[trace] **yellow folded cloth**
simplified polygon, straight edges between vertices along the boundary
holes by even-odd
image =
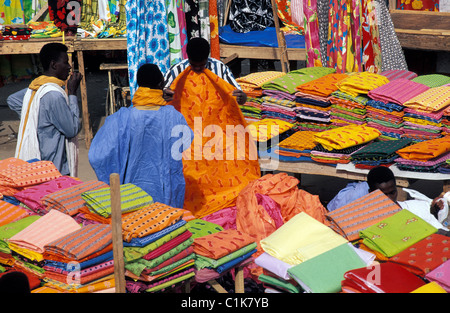
[[[447,293],[446,290],[437,283],[435,282],[431,282],[429,283],[424,285],[412,291],[411,293]]]
[[[315,141],[323,146],[325,149],[330,151],[334,149],[343,149],[366,143],[373,140],[377,138],[381,135],[380,131],[374,128],[364,125],[352,124],[328,130],[315,134]]]

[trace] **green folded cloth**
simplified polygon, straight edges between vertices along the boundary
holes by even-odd
[[[446,75],[438,74],[428,74],[426,75],[420,75],[412,79],[412,81],[423,84],[431,88],[435,87],[439,87],[444,85],[450,83],[450,77]]]
[[[405,147],[412,143],[412,139],[409,138],[405,139],[401,139],[385,141],[378,141],[372,142],[368,144],[359,150],[353,153],[351,157],[353,159],[380,158],[386,158],[391,156],[396,153],[396,151]]]
[[[257,247],[257,243],[252,243],[239,249],[223,257],[218,259],[214,259],[199,255],[196,255],[196,258],[195,265],[197,269],[202,269],[207,267],[212,268],[216,268],[228,262],[253,250]]]
[[[344,243],[315,257],[303,262],[288,269],[288,274],[298,282],[305,291],[315,293],[338,293],[341,289],[341,281],[344,280],[344,274],[350,270],[365,267],[365,263],[348,243]]]
[[[399,253],[407,248],[437,231],[437,229],[419,217],[408,210],[404,209],[375,224],[368,227],[360,232],[360,236],[363,240],[363,244],[375,251],[377,251],[387,257],[391,257]]]
[[[301,288],[292,284],[287,281],[280,278],[279,279],[268,275],[262,274],[258,276],[258,279],[262,282],[274,286],[283,290],[285,290],[290,293],[300,293],[301,289]]]
[[[192,234],[191,238],[195,239],[196,238],[201,237],[224,230],[220,225],[200,219],[195,219],[187,222],[186,227],[187,225],[187,228]]]
[[[130,183],[120,185],[121,211],[125,213],[131,212],[148,206],[153,203],[153,198],[147,193],[139,187]],[[111,192],[110,187],[105,187],[83,193],[81,196],[85,201],[90,211],[98,214],[106,218],[110,217],[111,213]]]

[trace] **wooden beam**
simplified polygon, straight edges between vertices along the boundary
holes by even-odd
[[[34,22],[38,20],[47,13],[48,9],[48,3],[44,3],[42,8],[37,12],[31,20],[32,21]]]
[[[80,88],[82,107],[82,115],[83,127],[85,134],[85,142],[87,149],[89,149],[93,137],[92,133],[92,129],[90,121],[90,117],[89,113],[87,93],[86,82],[86,78],[84,60],[83,51],[79,50],[81,51],[77,51],[77,55],[79,72],[82,74],[82,79],[80,84]]]
[[[280,60],[280,54],[278,48],[274,47],[262,47],[244,46],[240,46],[220,43],[220,55],[225,58],[230,56],[235,53],[239,55],[239,58],[247,59],[261,59]],[[290,60],[306,60],[306,50],[303,48],[287,48]]]

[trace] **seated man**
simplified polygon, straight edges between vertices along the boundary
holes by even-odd
[[[90,163],[99,180],[109,184],[109,176],[113,173],[119,173],[121,184],[131,183],[141,188],[151,196],[155,202],[159,202],[177,208],[183,208],[185,192],[185,182],[181,157],[182,152],[190,147],[193,135],[182,114],[176,110],[163,99],[163,75],[155,64],[144,64],[139,69],[137,73],[138,88],[134,94],[132,107],[123,107],[118,111],[106,118],[104,125],[100,128],[93,139],[88,155]]]
[[[210,51],[210,46],[207,40],[203,38],[192,38],[188,43],[186,47],[186,51],[188,58],[172,66],[165,75],[165,83],[164,88],[165,99],[169,102],[172,98],[174,91],[169,88],[177,76],[181,74],[189,65],[194,72],[199,73],[206,69],[210,70],[215,74],[236,88],[233,92],[233,96],[235,96],[238,104],[244,104],[247,100],[247,95],[242,91],[240,86],[236,81],[230,69],[222,61],[209,57]]]
[[[33,159],[52,161],[61,174],[66,175],[77,176],[77,162],[78,156],[77,135],[81,129],[80,115],[76,93],[81,80],[81,73],[73,73],[67,82],[67,94],[64,89],[65,83],[70,74],[71,66],[68,61],[67,47],[60,43],[50,43],[43,46],[39,55],[44,72],[44,74],[33,80],[28,88],[17,92],[8,97],[8,106],[21,117],[16,148],[15,157],[27,161]]]

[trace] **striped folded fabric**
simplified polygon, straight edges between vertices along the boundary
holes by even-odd
[[[121,209],[123,213],[132,212],[145,207],[153,203],[153,198],[147,193],[139,187],[130,183],[120,185]],[[96,213],[106,218],[111,216],[111,190],[109,186],[101,189],[92,190],[81,194],[82,197],[91,211]]]
[[[395,69],[393,70],[387,70],[380,73],[382,75],[386,77],[391,81],[402,78],[404,79],[408,79],[410,80],[418,76],[417,74],[411,71],[405,70],[399,70]]]
[[[255,89],[260,89],[263,84],[268,82],[276,78],[278,78],[284,76],[285,74],[284,72],[276,71],[265,71],[263,72],[251,73],[245,76],[237,78],[236,80],[240,85],[244,92],[245,91],[251,91]]]
[[[386,84],[374,89],[369,91],[368,94],[369,97],[375,100],[380,101],[387,103],[392,102],[401,105],[412,98],[424,92],[430,88],[423,84],[406,79],[396,79]]]
[[[331,222],[330,227],[339,234],[346,238],[347,240],[352,241],[360,238],[360,231],[388,217],[401,210],[401,207],[395,203],[382,192],[380,190],[376,190],[368,194],[338,209],[332,211],[326,214],[327,219]]]
[[[23,230],[8,239],[8,243],[17,245],[16,246],[34,251],[38,253],[44,253],[44,246],[55,240],[82,228],[73,218],[65,214],[55,210],[52,210],[40,218]]]
[[[52,180],[61,176],[61,174],[55,166],[52,161],[35,161],[37,162],[28,163],[17,166],[4,169],[0,171],[0,185],[12,187],[22,187],[34,185]]]
[[[67,188],[63,190],[57,191],[44,196],[41,200],[42,205],[46,208],[47,211],[54,209],[62,212],[72,216],[78,213],[80,208],[85,206],[86,204],[84,200],[81,196],[82,193],[102,188],[109,187],[106,183],[100,181],[94,180],[90,180]]]
[[[27,164],[27,162],[23,160],[12,157],[6,159],[0,160],[0,172],[17,166]],[[12,188],[13,187],[4,186],[0,181],[0,199],[2,199],[4,194],[4,196],[13,196],[16,192],[20,191],[20,189]]]
[[[44,248],[45,249],[44,258],[49,254],[72,260],[76,260],[78,261],[83,260],[112,245],[112,230],[111,225],[99,224],[91,224],[78,229],[46,244]]]
[[[74,178],[69,176],[62,176],[57,178],[37,185],[31,186],[15,194],[14,197],[35,212],[41,215],[46,214],[49,210],[41,203],[41,199],[45,196],[51,193],[68,188],[72,186],[78,185],[82,183],[78,178]]]
[[[146,206],[146,207],[132,213],[123,218],[122,223],[123,237],[124,241],[129,242],[134,238],[147,236],[161,230],[174,224],[181,220],[184,214],[183,210],[169,206],[162,203],[156,202]]]
[[[31,215],[35,215],[34,213],[29,210],[26,209],[21,206],[18,206],[2,200],[0,200],[0,226],[2,226],[13,222],[19,220],[23,218]]]
[[[403,104],[406,108],[407,107],[414,109],[418,111],[431,112],[437,112],[444,109],[450,105],[450,86],[442,86],[440,87],[433,87],[418,95],[410,99]]]

